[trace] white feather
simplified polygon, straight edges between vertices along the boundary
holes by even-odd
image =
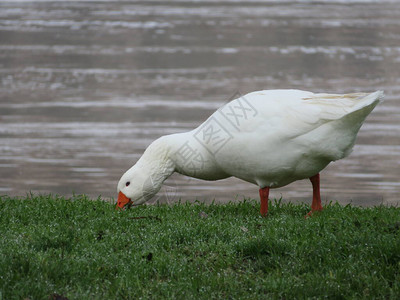
[[[311,92],[296,90],[265,90],[251,93],[231,101],[212,114],[208,119],[197,128],[189,132],[169,135],[162,137],[151,144],[137,164],[123,175],[118,185],[118,191],[122,191],[127,197],[143,202],[158,191],[163,181],[175,171],[190,176],[207,180],[216,180],[234,176],[255,184],[262,188],[267,186],[273,188],[284,186],[296,180],[308,178],[318,173],[331,162],[346,157],[351,151],[357,134],[366,117],[383,98],[383,92],[346,94],[342,95],[332,94],[315,94]],[[125,184],[126,180],[135,183],[126,188]],[[153,185],[149,188],[149,182]]]

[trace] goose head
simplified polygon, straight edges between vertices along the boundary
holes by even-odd
[[[118,197],[117,204],[117,208],[123,209],[127,206],[143,204],[146,201],[144,195],[143,191],[144,183],[148,177],[142,173],[138,168],[133,167],[125,172],[120,179],[117,188]]]
[[[120,179],[117,186],[118,199],[117,202],[117,209],[123,209],[127,206],[136,206],[144,203],[151,199],[161,188],[163,181],[174,172],[174,165],[168,157],[166,153],[165,146],[157,140],[148,147],[143,155],[136,164],[124,173]]]

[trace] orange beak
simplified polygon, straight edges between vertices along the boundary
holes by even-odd
[[[131,199],[127,198],[122,192],[119,192],[118,197],[116,208],[117,209],[124,209],[124,207],[128,204],[132,203]]]

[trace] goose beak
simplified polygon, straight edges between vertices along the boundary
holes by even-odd
[[[118,197],[116,208],[117,209],[124,209],[124,208],[127,204],[131,204],[134,203],[121,192],[119,192]]]

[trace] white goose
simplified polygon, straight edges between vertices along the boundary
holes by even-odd
[[[215,112],[203,123],[192,131],[164,136],[153,142],[145,151],[141,158],[120,179],[117,189],[118,193],[117,208],[123,208],[127,204],[139,205],[147,201],[159,191],[164,181],[174,172],[197,178],[208,180],[218,180],[233,176],[259,186],[262,216],[267,215],[269,189],[281,187],[297,180],[310,178],[313,188],[312,212],[322,210],[319,182],[319,172],[331,162],[346,157],[351,151],[358,132],[364,120],[383,97],[383,92],[343,94],[315,94],[311,92],[298,90],[264,90],[250,93],[226,104]]]

